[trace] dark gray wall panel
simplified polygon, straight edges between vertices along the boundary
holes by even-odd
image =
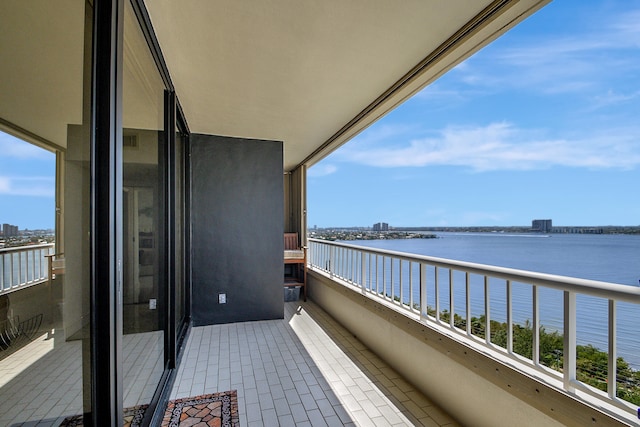
[[[192,212],[192,318],[195,325],[200,325],[284,318],[283,288],[283,173],[282,142],[262,141],[197,134],[192,134]],[[218,304],[219,293],[226,293],[227,304]]]

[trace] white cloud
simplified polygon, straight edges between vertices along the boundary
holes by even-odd
[[[640,148],[634,135],[640,135],[640,129],[631,130],[625,129],[611,130],[605,135],[592,135],[571,140],[540,137],[541,132],[519,129],[507,123],[502,122],[480,127],[449,127],[440,131],[436,136],[418,139],[412,139],[405,143],[398,144],[397,140],[384,144],[356,140],[336,153],[336,159],[378,167],[419,167],[437,165],[457,166],[466,167],[478,172],[496,170],[526,170],[543,169],[555,166],[565,166],[597,169],[606,168],[631,169],[640,165]]]
[[[55,197],[55,183],[53,178],[47,177],[16,177],[0,176],[0,195],[25,196],[48,197]]]
[[[637,24],[640,22],[640,10],[631,10],[626,12],[613,23],[611,27],[615,35],[616,34],[619,41],[622,45],[636,47],[640,47],[640,25]]]
[[[515,88],[550,94],[579,93],[589,89],[598,89],[603,82],[618,78],[623,74],[633,76],[640,67],[638,60],[638,49],[640,45],[640,10],[624,10],[620,15],[610,15],[604,10],[599,16],[598,26],[590,26],[590,22],[580,22],[575,26],[580,29],[569,35],[559,35],[554,32],[520,36],[516,27],[513,34],[507,34],[504,40],[489,46],[460,66],[456,67],[451,74],[467,87],[492,89],[501,91]],[[594,8],[596,5],[588,5],[584,8]],[[598,12],[592,11],[592,15]]]
[[[308,169],[308,177],[319,177],[329,175],[335,173],[338,169],[336,165],[330,164],[324,164],[320,163],[322,164],[317,164]]]
[[[6,177],[0,176],[0,194],[8,194],[10,191],[11,187],[10,183],[10,179]]]
[[[636,91],[628,94],[622,93],[617,92],[613,90],[608,90],[606,93],[595,96],[586,111],[592,111],[601,108],[615,105],[628,103],[637,99],[640,98],[640,91]]]

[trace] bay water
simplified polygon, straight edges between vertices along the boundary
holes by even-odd
[[[640,286],[640,236],[616,234],[532,234],[435,232],[437,239],[368,240],[347,243],[370,247],[477,263],[634,286]],[[577,318],[577,342],[583,345],[591,344],[606,352],[608,345],[608,304],[606,299],[578,295],[576,312]],[[640,305],[627,303],[617,303],[617,347],[618,357],[622,357],[635,369],[640,369]],[[548,331],[563,331],[563,295],[561,291],[540,288],[540,323]],[[512,287],[514,321],[521,324],[532,319],[532,304],[531,285],[513,283]],[[506,308],[504,300],[504,284],[492,283],[490,287],[491,319],[506,322]],[[484,291],[480,276],[471,283],[472,316],[483,315]],[[454,308],[457,313],[464,313],[465,289],[454,277]],[[440,288],[441,307],[449,307],[448,290]],[[427,294],[428,306],[435,300],[434,288],[428,286]]]

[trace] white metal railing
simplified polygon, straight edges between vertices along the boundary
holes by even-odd
[[[461,340],[502,355],[527,369],[532,369],[552,384],[591,400],[596,399],[612,407],[614,417],[623,412],[625,418],[640,416],[636,397],[629,399],[629,392],[640,393],[640,374],[636,369],[633,378],[621,377],[617,349],[617,327],[621,314],[620,306],[624,306],[625,315],[637,316],[640,309],[640,288],[636,287],[472,263],[365,247],[309,238],[309,269],[326,275],[335,281],[358,287],[363,294],[384,300],[420,320],[452,332]],[[576,311],[577,299],[594,298],[606,305],[608,327],[606,332],[607,364],[603,371],[591,372],[587,367],[577,368],[577,326]],[[562,342],[562,350],[550,355],[541,351],[541,339],[548,337],[541,323],[541,309],[545,311],[553,299],[563,301],[556,311],[559,318],[557,329],[563,331],[553,336]],[[531,331],[530,348],[524,351],[520,348],[514,348],[514,334],[527,330]],[[516,293],[519,299],[526,294],[525,305],[530,309],[515,316],[514,301]],[[640,334],[634,326],[632,342],[640,342]],[[599,383],[594,386],[582,380],[586,376]],[[518,300],[518,310],[522,311],[522,300]]]
[[[46,256],[54,254],[54,244],[41,244],[0,249],[0,295],[5,294],[26,287],[46,282],[48,279],[48,264]]]

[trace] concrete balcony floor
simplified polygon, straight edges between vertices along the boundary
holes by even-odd
[[[197,327],[192,328],[171,395],[171,399],[229,390],[237,390],[241,426],[438,426],[458,426],[456,422],[410,384],[314,303],[297,301],[285,303],[285,315],[283,320],[261,321]]]

